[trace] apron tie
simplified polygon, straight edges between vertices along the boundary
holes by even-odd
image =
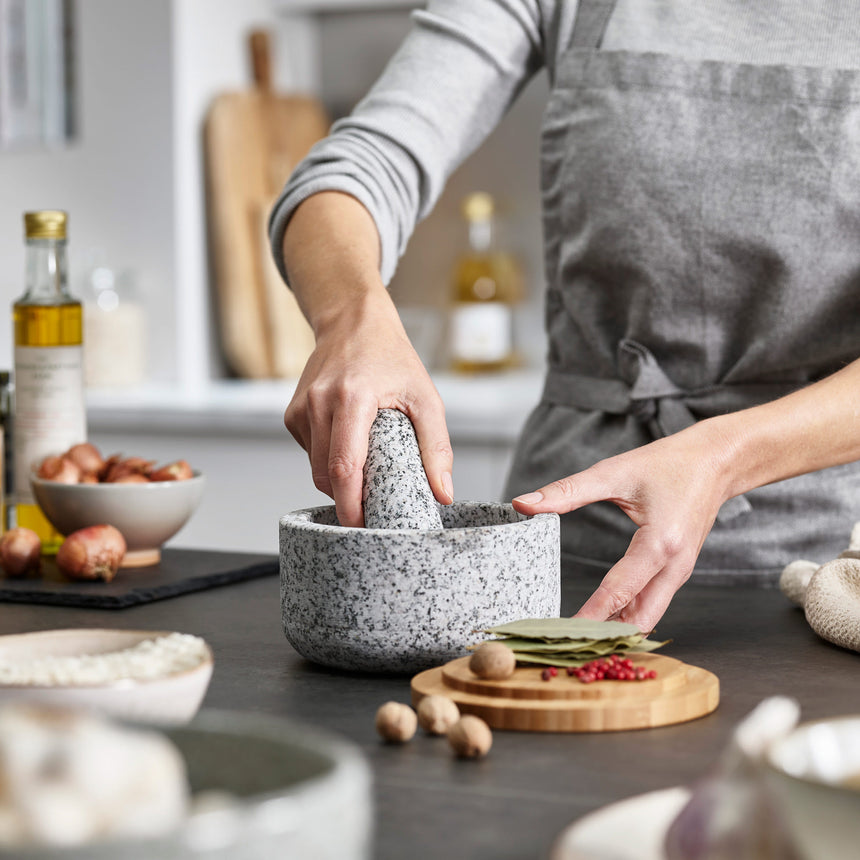
[[[623,339],[618,346],[618,359],[622,378],[630,387],[630,414],[649,425],[656,437],[671,435],[695,424],[696,419],[684,400],[684,396],[694,396],[700,392],[686,392],[674,384],[666,375],[651,352],[643,345],[631,339]],[[741,495],[727,500],[721,507],[717,516],[717,521],[724,522],[751,510],[752,506],[747,498]]]
[[[618,345],[618,363],[620,379],[592,377],[550,367],[541,399],[546,402],[588,410],[631,415],[647,425],[655,438],[671,435],[695,424],[697,419],[690,408],[690,402],[700,405],[711,414],[735,411],[782,396],[801,387],[803,383],[793,382],[720,384],[689,390],[682,389],[670,380],[648,348],[632,339],[623,339]],[[720,509],[716,520],[725,522],[753,509],[748,499],[742,495],[727,500]]]

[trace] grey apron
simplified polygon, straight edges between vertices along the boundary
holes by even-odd
[[[523,429],[506,491],[507,498],[585,469],[599,460],[680,430],[698,420],[771,400],[832,373],[860,355],[860,75],[857,71],[688,60],[663,54],[600,50],[600,42],[615,2],[581,0],[570,46],[559,63],[542,130],[542,190],[547,282],[548,371],[542,399]],[[800,557],[825,562],[845,548],[853,523],[860,518],[860,465],[851,463],[763,487],[725,503],[692,575],[700,580],[773,581],[785,564]],[[599,502],[563,516],[562,547],[565,565],[605,572],[624,552],[636,527],[615,505]]]

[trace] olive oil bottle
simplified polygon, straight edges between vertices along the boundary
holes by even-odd
[[[56,553],[63,537],[50,525],[33,497],[29,481],[31,471],[46,455],[62,453],[72,445],[86,440],[86,420],[83,369],[82,305],[69,294],[67,285],[66,212],[52,210],[25,213],[26,257],[26,291],[13,305],[15,402],[14,409],[15,438],[14,453],[14,524],[32,529],[40,536],[44,554]]]
[[[491,195],[480,191],[467,196],[463,202],[462,211],[468,227],[468,249],[457,260],[454,269],[450,337],[450,351],[452,367],[455,371],[467,373],[504,370],[518,363],[513,338],[513,312],[522,292],[522,270],[514,256],[497,247],[494,234],[495,203]]]

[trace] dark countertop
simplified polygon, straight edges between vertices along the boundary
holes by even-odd
[[[496,731],[491,752],[483,761],[454,760],[444,740],[420,734],[406,747],[385,746],[374,733],[376,707],[389,699],[410,702],[409,679],[346,674],[315,667],[297,655],[284,638],[280,620],[279,585],[276,575],[127,609],[111,611],[0,603],[0,634],[66,627],[102,627],[173,630],[204,636],[215,652],[215,672],[203,707],[252,711],[285,716],[342,734],[362,747],[374,770],[376,818],[375,856],[383,860],[404,858],[497,860],[546,857],[555,838],[572,820],[607,803],[647,791],[688,783],[704,773],[723,747],[735,723],[765,697],[779,693],[798,698],[804,720],[860,712],[859,656],[821,641],[806,624],[803,614],[776,590],[687,584],[677,595],[657,634],[674,640],[664,653],[715,672],[721,682],[721,704],[715,713],[690,723],[641,731],[598,734],[539,734]],[[594,583],[566,582],[563,595],[563,612],[572,614]],[[264,555],[235,554],[236,567],[267,559]]]

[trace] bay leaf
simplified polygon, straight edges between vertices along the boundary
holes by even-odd
[[[580,667],[590,662],[592,658],[562,657],[553,657],[529,652],[522,655],[516,654],[518,662],[543,665],[548,665],[560,667]]]
[[[588,619],[561,617],[559,618],[533,618],[517,620],[481,631],[491,634],[544,639],[588,639],[597,640],[645,635],[634,625],[615,621],[596,621]]]

